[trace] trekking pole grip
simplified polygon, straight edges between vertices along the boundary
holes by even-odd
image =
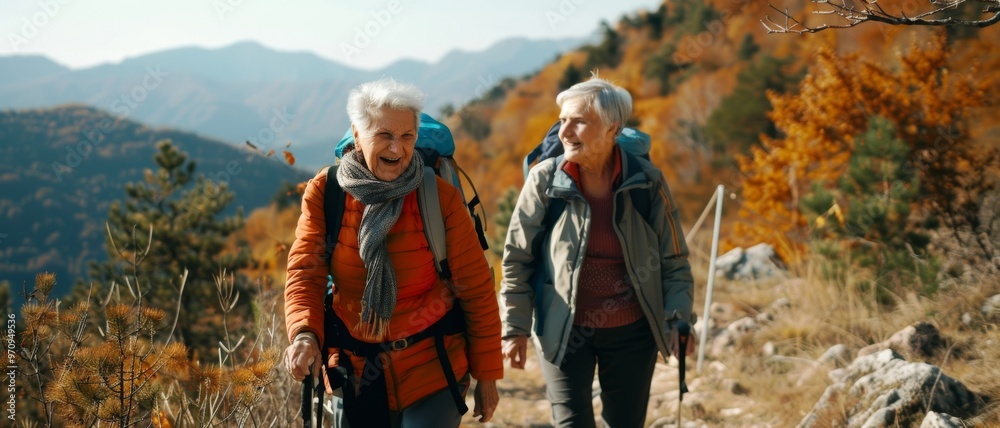
[[[680,398],[682,402],[684,392],[685,394],[688,390],[685,380],[686,369],[685,364],[686,354],[691,332],[691,327],[689,323],[685,321],[679,321],[677,326],[678,334],[678,354],[677,356],[679,364],[679,384]]]
[[[685,366],[685,361],[688,343],[690,339],[691,327],[689,323],[685,321],[679,321],[677,325],[678,343],[678,355],[676,356],[678,360],[679,378],[679,399],[677,405],[677,427],[683,426],[681,421],[682,419],[682,406],[683,396],[688,390],[685,380],[686,369]]]

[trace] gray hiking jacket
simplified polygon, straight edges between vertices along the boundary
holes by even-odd
[[[504,338],[520,335],[533,336],[536,347],[547,360],[558,366],[566,353],[576,306],[576,293],[589,235],[591,217],[588,204],[574,181],[552,158],[535,166],[529,173],[512,215],[505,244],[502,266],[501,308]],[[616,221],[614,227],[623,249],[628,274],[662,356],[669,356],[670,332],[676,320],[688,320],[693,323],[693,283],[687,248],[681,228],[678,210],[661,171],[644,159],[622,153],[622,184],[614,190],[613,214]],[[566,198],[564,213],[556,220],[551,234],[543,232],[546,209],[551,198]],[[630,192],[631,188],[644,188],[650,192],[650,224],[633,206]],[[546,269],[545,282],[534,287],[531,280],[535,267]],[[543,238],[543,254],[532,254],[532,241]]]

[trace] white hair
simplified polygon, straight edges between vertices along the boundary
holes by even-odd
[[[588,80],[574,85],[558,94],[556,98],[557,105],[561,108],[564,102],[573,99],[582,98],[586,103],[588,109],[594,109],[605,125],[617,124],[616,135],[620,134],[632,112],[632,97],[625,89],[595,76]]]
[[[373,120],[381,117],[383,109],[409,110],[414,113],[416,123],[419,127],[420,113],[422,111],[424,94],[413,85],[401,83],[391,78],[382,78],[375,81],[365,83],[352,90],[348,96],[347,111],[351,123],[360,129],[368,130]]]

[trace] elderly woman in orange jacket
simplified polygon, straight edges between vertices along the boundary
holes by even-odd
[[[306,187],[295,241],[288,255],[285,313],[290,345],[285,352],[285,364],[296,381],[320,370],[320,346],[325,336],[323,305],[328,273],[334,279],[333,309],[353,343],[382,345],[377,356],[356,355],[343,348],[336,363],[351,368],[344,393],[347,418],[354,426],[458,426],[461,418],[456,396],[450,390],[440,357],[446,358],[465,395],[470,375],[477,379],[474,414],[482,423],[490,420],[499,400],[495,382],[503,376],[499,312],[490,270],[479,246],[474,227],[457,189],[438,177],[437,185],[446,229],[447,252],[452,272],[451,285],[439,278],[425,237],[416,192],[422,178],[423,161],[414,153],[423,94],[411,86],[384,79],[362,85],[351,92],[347,108],[356,144],[354,150],[344,155],[335,178],[345,191],[344,215],[331,262],[326,264],[324,201],[326,169],[317,174]],[[453,311],[459,305],[466,325],[465,332],[444,336],[445,356],[438,355],[435,339],[407,340]],[[355,408],[348,396],[359,402],[374,399],[386,412],[372,411],[371,403]]]

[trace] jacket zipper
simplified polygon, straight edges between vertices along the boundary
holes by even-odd
[[[645,293],[641,292],[641,284],[635,274],[634,268],[632,265],[632,257],[625,257],[626,267],[636,293],[637,299],[643,307],[648,318],[655,313]],[[633,187],[638,187],[637,183],[630,185],[624,185],[616,191],[612,200],[613,208],[613,218],[619,208],[617,205],[617,194],[631,191]],[[661,341],[665,340],[663,328],[658,320],[654,317],[648,321],[655,328],[654,332]],[[626,244],[621,226],[616,222],[612,222],[620,243],[624,249],[631,249],[632,247]],[[664,314],[664,321],[667,315]],[[662,287],[662,277],[660,280]]]

